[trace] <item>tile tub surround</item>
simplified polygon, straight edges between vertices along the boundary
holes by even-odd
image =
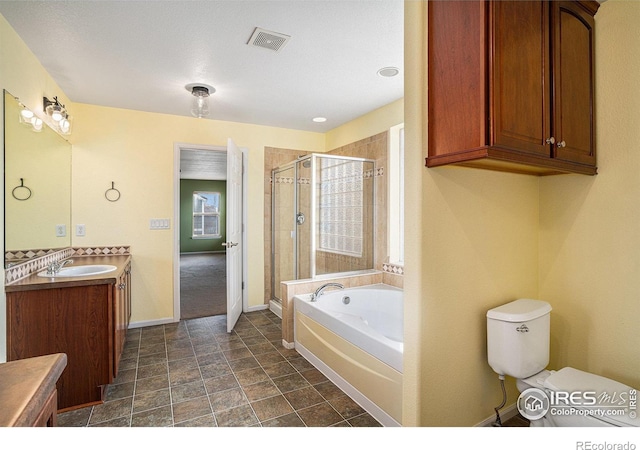
[[[226,315],[183,321],[177,323],[129,330],[119,373],[113,384],[108,386],[105,404],[59,414],[58,426],[75,427],[235,427],[243,426],[284,427],[359,427],[380,426],[374,419],[295,351],[284,349],[280,343],[280,319],[267,310],[242,314],[232,334],[226,333]]]

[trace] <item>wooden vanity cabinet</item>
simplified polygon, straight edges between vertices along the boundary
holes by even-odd
[[[55,353],[66,353],[68,360],[67,366],[57,384],[58,396],[58,409],[62,411],[100,403],[104,400],[104,390],[115,378],[124,345],[131,312],[131,267],[129,261],[116,279],[102,280],[94,284],[89,280],[75,282],[61,281],[51,286],[7,292],[7,360],[11,361]]]
[[[428,8],[428,153],[426,165],[430,167],[452,164],[541,175],[572,172],[592,175],[596,173],[594,110],[594,17],[599,4],[593,1],[429,1]]]

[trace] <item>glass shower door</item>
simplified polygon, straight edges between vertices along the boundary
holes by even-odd
[[[295,258],[297,247],[295,238],[296,216],[296,179],[294,165],[272,171],[273,194],[272,205],[272,221],[272,298],[281,299],[280,285],[281,281],[295,280],[297,275]]]

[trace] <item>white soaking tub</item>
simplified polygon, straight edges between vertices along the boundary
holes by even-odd
[[[401,289],[381,284],[339,290],[329,289],[314,302],[310,301],[311,293],[294,297],[294,334],[295,348],[325,375],[341,388],[382,424],[388,426],[399,426],[401,421],[402,397],[403,324],[403,293]]]

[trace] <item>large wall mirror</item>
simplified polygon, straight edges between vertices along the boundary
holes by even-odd
[[[8,92],[4,90],[4,135],[5,215],[5,265],[23,260],[30,255],[36,256],[38,251],[69,247],[71,243],[71,144],[44,123],[40,131],[35,131],[32,125],[20,122],[20,115],[23,108],[17,99]],[[20,258],[14,258],[14,251]]]

